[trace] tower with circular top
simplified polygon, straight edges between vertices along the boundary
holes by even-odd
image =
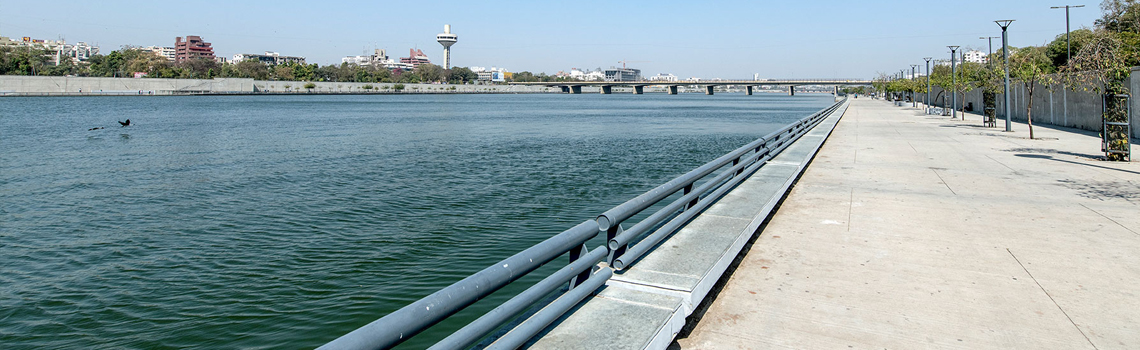
[[[444,29],[444,33],[437,34],[437,40],[444,48],[444,52],[443,69],[450,69],[451,65],[450,58],[450,47],[457,42],[457,35],[451,33],[450,29],[450,25],[445,24]]]

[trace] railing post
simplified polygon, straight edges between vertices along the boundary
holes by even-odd
[[[584,242],[583,244],[577,247],[573,248],[569,251],[569,264],[571,264],[578,260],[589,252],[587,247]],[[571,278],[569,282],[569,288],[572,289],[585,282],[589,277],[592,269],[585,269],[574,277]]]
[[[685,210],[691,209],[692,208],[697,205],[698,201],[699,203],[699,198],[694,198],[685,206]],[[693,184],[689,184],[683,188],[683,195],[687,195],[692,192],[693,188]]]
[[[628,244],[624,244],[616,249],[610,249],[609,255],[607,259],[608,263],[612,265],[614,260],[624,254],[628,248]],[[608,242],[612,240],[624,231],[621,223],[617,223],[617,224],[607,229],[607,237],[606,241]]]

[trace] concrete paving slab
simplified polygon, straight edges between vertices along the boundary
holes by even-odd
[[[1025,125],[1016,125],[1013,133],[922,114],[918,110],[896,107],[881,101],[854,99],[827,142],[715,299],[690,320],[692,328],[673,347],[701,349],[826,348],[1049,348],[1140,349],[1140,207],[1140,164],[1098,161],[1099,141],[1095,134],[1067,129],[1034,128],[1041,140],[1028,140]]]
[[[682,298],[623,288],[604,286],[598,294],[557,322],[562,326],[549,331],[528,347],[534,349],[642,349],[653,340],[653,336],[663,327],[668,327],[670,318],[682,307]],[[601,318],[573,317],[575,315],[593,315]]]

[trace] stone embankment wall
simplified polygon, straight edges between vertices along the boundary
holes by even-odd
[[[1054,84],[1050,86],[1039,85],[1034,89],[1032,105],[1033,123],[1069,127],[1092,131],[1100,131],[1102,127],[1102,103],[1100,93],[1081,87],[1069,89],[1063,84]],[[1017,81],[1011,81],[1010,90],[1011,120],[1023,122],[1027,120],[1027,108],[1029,101],[1028,91],[1024,84]],[[1140,86],[1140,67],[1133,68],[1130,80],[1130,90],[1133,96],[1131,101],[1132,109],[1132,138],[1140,138]],[[984,107],[981,88],[977,88],[959,95],[959,106],[973,106],[971,113],[978,114],[979,121]],[[931,105],[951,107],[952,102],[950,95],[939,87],[931,86]],[[996,111],[999,127],[1004,119],[1004,97],[999,93],[996,98]],[[924,96],[916,96],[920,101]]]
[[[177,79],[77,77],[30,76],[0,76],[0,96],[112,95],[163,95],[208,94],[306,93],[319,94],[384,93],[558,93],[560,89],[534,86],[492,85],[412,84],[276,81],[261,81],[239,78],[196,79]],[[305,85],[311,83],[315,86],[306,90]]]

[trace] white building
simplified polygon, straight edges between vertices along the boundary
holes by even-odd
[[[468,67],[468,69],[477,74],[477,80],[482,81],[486,81],[501,82],[505,81],[505,78],[508,71],[503,68],[491,67],[489,68],[476,66]]]
[[[673,82],[680,81],[678,77],[672,74],[664,73],[658,73],[657,75],[653,76],[647,78],[647,80],[652,81],[666,81]]]
[[[569,77],[576,80],[585,81],[603,81],[605,78],[605,73],[600,70],[586,72],[581,70],[577,68],[572,68],[571,72],[569,73]]]
[[[342,63],[346,63],[352,65],[382,67],[391,70],[400,69],[406,71],[410,71],[414,69],[414,65],[406,63],[399,62],[390,58],[386,54],[386,50],[382,49],[375,49],[373,55],[347,56],[342,59]]]
[[[303,65],[305,64],[305,57],[295,56],[283,56],[276,52],[268,52],[268,51],[263,54],[238,54],[233,56],[232,63],[237,64],[244,61],[253,60],[272,66],[283,64],[292,63]]]
[[[99,53],[99,48],[96,46],[91,46],[84,42],[79,42],[74,45],[69,45],[65,44],[59,47],[57,51],[57,58],[54,60],[57,65],[61,62],[63,58],[69,58],[74,63],[83,62],[87,61],[90,57]]]
[[[963,61],[966,62],[982,63],[986,63],[987,59],[987,53],[976,50],[972,50],[964,53],[963,56]]]
[[[84,42],[80,42],[74,45],[67,44],[64,40],[45,40],[33,39],[29,37],[24,37],[19,40],[15,40],[7,37],[0,37],[0,46],[25,47],[46,50],[49,52],[46,56],[50,57],[53,64],[58,65],[64,62],[76,63],[85,61],[92,56],[98,54],[99,50],[98,46],[91,46]]]
[[[175,57],[176,51],[174,47],[149,46],[141,49],[146,50],[153,52],[158,55],[166,58],[171,62],[175,61]]]

